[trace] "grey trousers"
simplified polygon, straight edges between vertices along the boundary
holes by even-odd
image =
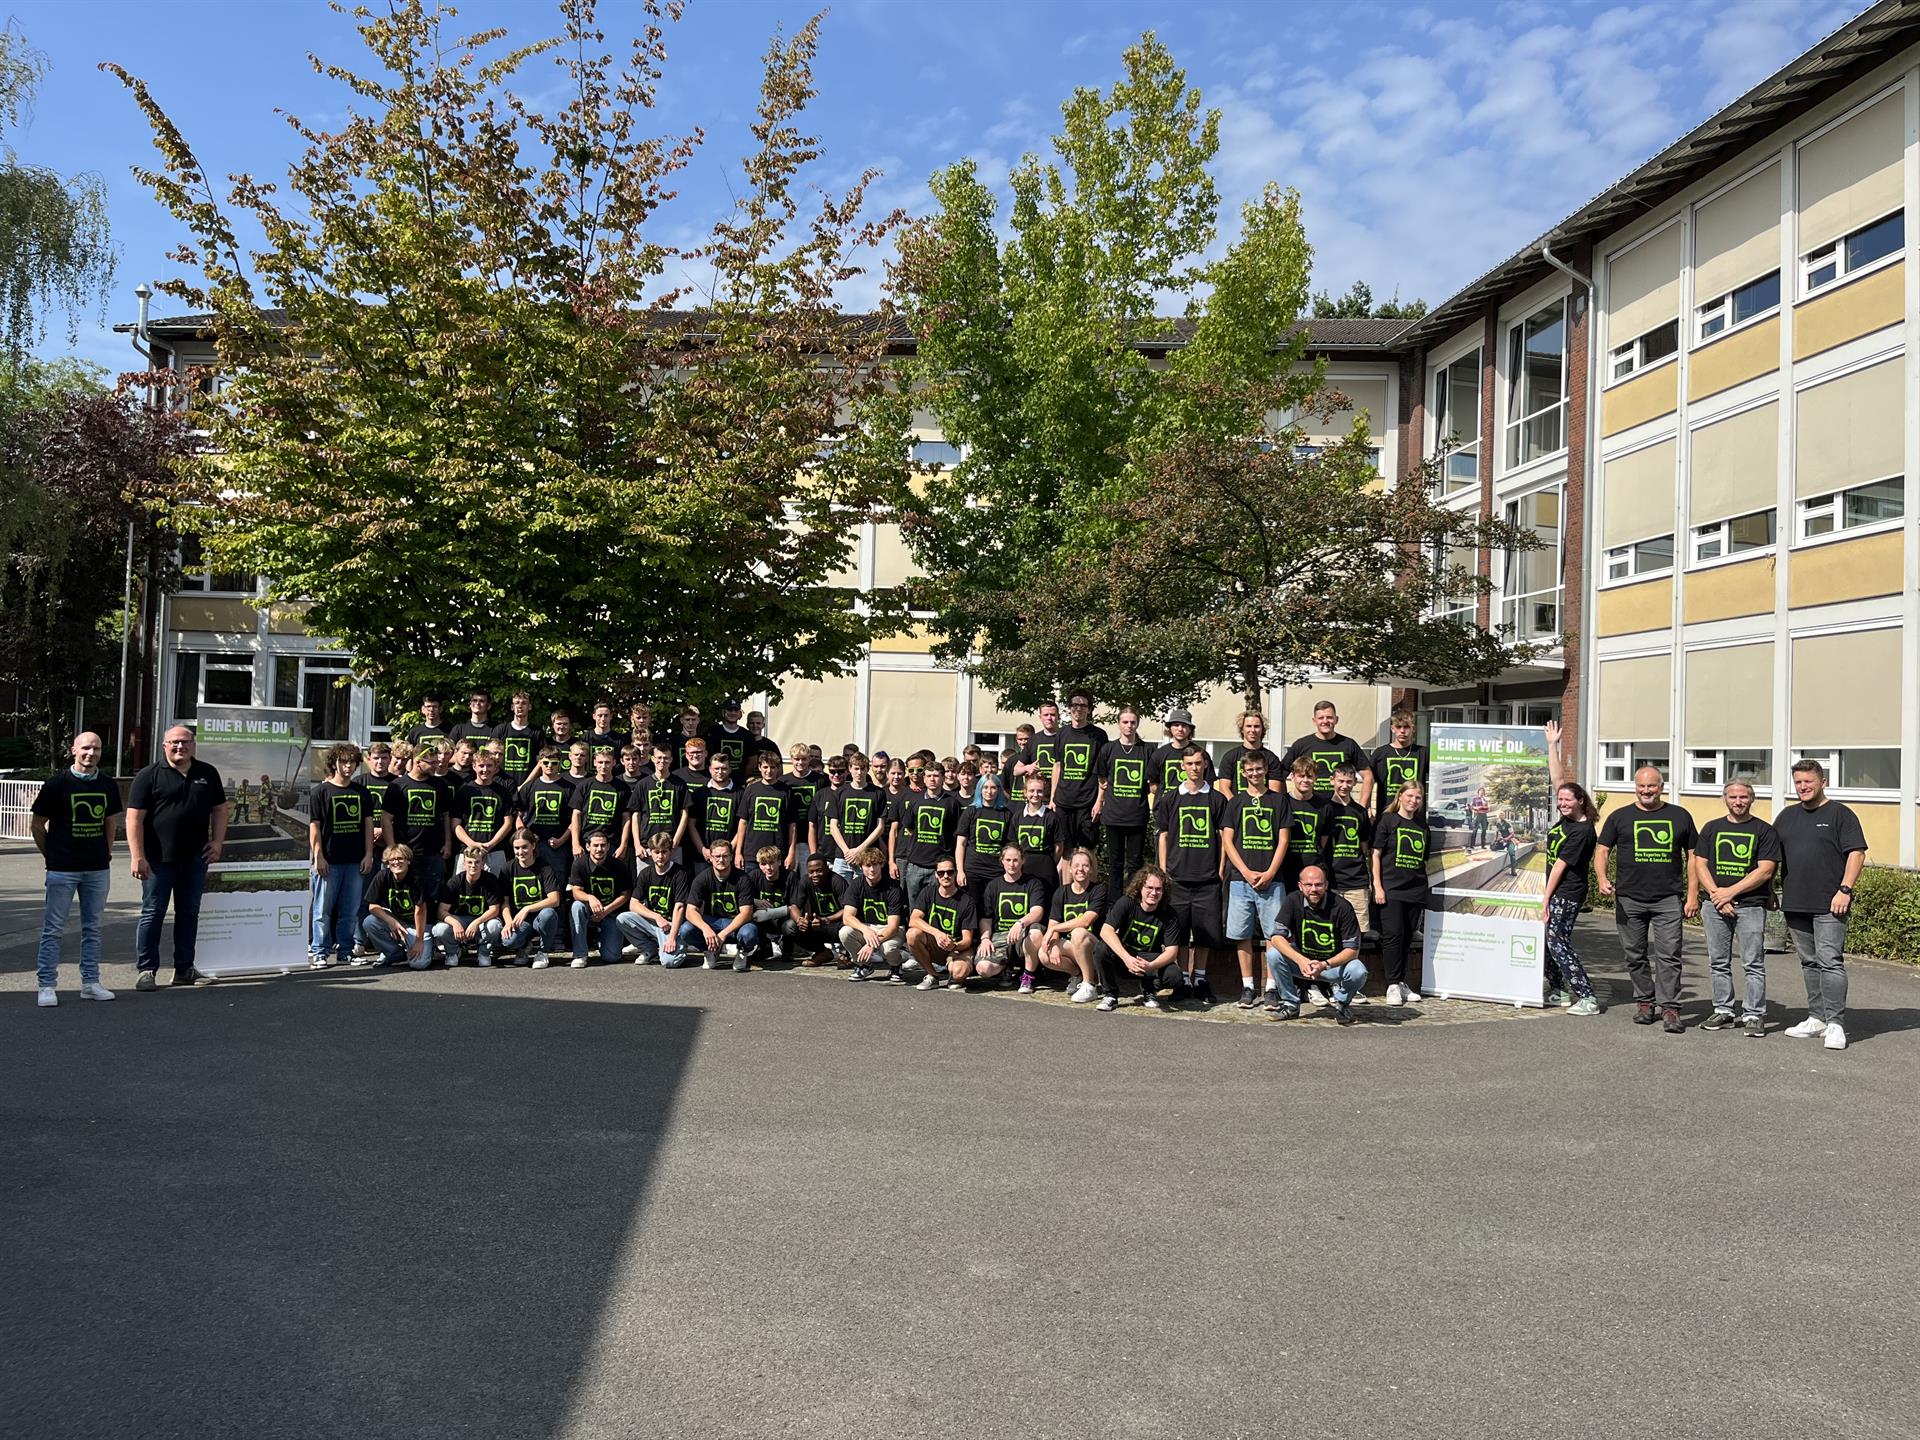
[[[1767,911],[1759,906],[1737,906],[1733,919],[1726,918],[1710,904],[1704,904],[1702,918],[1710,967],[1711,1000],[1715,1011],[1735,1010],[1734,985],[1732,970],[1733,953],[1737,948],[1744,976],[1741,1012],[1749,1016],[1764,1016],[1766,983],[1765,960],[1765,927]]]
[[[1616,894],[1616,930],[1623,949],[1635,1003],[1652,1003],[1663,1007],[1678,1006],[1681,996],[1683,931],[1683,902],[1678,895],[1655,901],[1639,900]]]
[[[1842,957],[1847,926],[1846,919],[1827,913],[1788,913],[1785,918],[1794,949],[1801,963],[1806,989],[1809,1014],[1830,1024],[1841,1021],[1845,1011],[1847,992],[1847,975]]]

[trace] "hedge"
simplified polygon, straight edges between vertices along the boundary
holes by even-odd
[[[1870,865],[1864,869],[1856,888],[1848,926],[1846,947],[1849,952],[1920,964],[1920,872]]]

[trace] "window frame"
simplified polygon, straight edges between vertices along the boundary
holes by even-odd
[[[1445,500],[1477,492],[1481,485],[1481,461],[1484,437],[1480,432],[1484,405],[1485,375],[1483,346],[1475,344],[1433,369],[1433,396],[1430,402],[1427,459],[1441,459],[1440,479],[1436,492],[1437,498]],[[1451,444],[1458,432],[1449,435],[1445,430],[1452,418],[1440,397],[1450,392],[1452,371],[1460,365],[1470,365],[1474,376],[1475,407],[1472,417],[1472,439],[1460,438]],[[1459,456],[1472,456],[1474,472],[1470,482],[1452,488],[1452,462]]]
[[[1789,784],[1787,793],[1791,793],[1791,765],[1800,759],[1811,758],[1820,762],[1827,770],[1827,793],[1833,798],[1871,800],[1899,799],[1901,782],[1901,746],[1790,747],[1788,767]],[[1842,784],[1843,757],[1848,751],[1884,753],[1893,756],[1893,785],[1889,787],[1870,787]]]
[[[1563,292],[1535,306],[1505,327],[1508,372],[1505,377],[1508,416],[1503,416],[1501,457],[1505,461],[1502,474],[1516,473],[1565,455],[1568,449],[1566,414],[1569,404],[1570,296]],[[1528,325],[1555,307],[1559,309],[1562,338],[1560,353],[1560,398],[1556,403],[1515,418],[1510,416],[1514,394],[1519,391],[1524,379],[1523,367],[1516,368],[1515,340],[1520,339],[1524,354],[1524,332]],[[1527,426],[1550,412],[1559,412],[1559,445],[1554,449],[1523,458],[1515,454],[1515,445]]]
[[[1905,475],[1892,475],[1880,477],[1814,497],[1796,498],[1794,520],[1794,548],[1801,548],[1897,530],[1906,523]],[[1872,486],[1900,482],[1902,489],[1901,515],[1850,526],[1843,524],[1845,512],[1844,497]],[[1830,510],[1834,523],[1832,529],[1810,534],[1807,527],[1809,519],[1822,510]]]
[[[1609,376],[1605,384],[1610,387],[1677,360],[1680,351],[1679,334],[1679,321],[1676,317],[1611,350],[1608,357]],[[1673,331],[1674,348],[1649,359],[1645,353],[1647,340],[1671,327]],[[1623,370],[1618,367],[1623,357],[1628,361],[1628,368]]]
[[[1649,537],[1605,550],[1602,557],[1600,588],[1635,583],[1672,574],[1676,566],[1675,535],[1669,533]],[[1643,570],[1633,569],[1631,565],[1640,547],[1651,544],[1662,539],[1668,541],[1668,558],[1663,566]],[[1629,568],[1617,575],[1614,570],[1616,559],[1623,556],[1629,561]]]
[[[1736,781],[1749,785],[1756,797],[1770,797],[1773,792],[1771,777],[1772,749],[1760,747],[1721,747],[1717,748],[1690,748],[1684,751],[1683,782],[1678,788],[1684,793],[1720,794],[1726,784]],[[1765,756],[1767,780],[1756,780],[1743,775],[1728,775],[1728,756],[1753,755]],[[1710,778],[1702,779],[1695,774],[1696,765],[1710,768]]]
[[[1704,304],[1696,306],[1694,348],[1719,340],[1779,314],[1784,292],[1778,285],[1782,271],[1777,267],[1739,285]],[[1769,279],[1776,281],[1776,296],[1772,304],[1741,319],[1736,318],[1736,297],[1741,293],[1763,283]],[[1725,320],[1719,328],[1710,332],[1704,328],[1715,312],[1722,312]]]
[[[181,578],[177,593],[214,598],[257,598],[260,592],[259,576],[249,577],[228,572],[216,573],[201,559],[199,539],[193,535],[178,535],[175,540],[175,559]],[[246,588],[230,588],[226,586],[216,586],[215,581],[238,580],[246,582]]]
[[[1632,788],[1634,772],[1644,764],[1654,764],[1671,785],[1673,776],[1672,767],[1673,746],[1670,740],[1600,741],[1597,769],[1600,788],[1613,789]],[[1638,753],[1658,747],[1665,752],[1664,759],[1654,761],[1650,755]]]
[[[1503,550],[1499,552],[1500,572],[1490,608],[1490,616],[1496,629],[1503,631],[1509,602],[1519,605],[1549,594],[1554,596],[1555,624],[1550,636],[1538,637],[1551,647],[1563,644],[1566,588],[1566,481],[1559,479],[1547,484],[1534,486],[1520,493],[1503,497],[1500,502],[1502,518],[1540,494],[1555,492],[1558,516],[1554,548],[1554,584],[1549,588],[1513,594],[1509,592],[1508,583],[1514,567],[1522,552]],[[1535,528],[1529,521],[1527,529]]]
[[[1800,298],[1805,299],[1900,261],[1907,253],[1903,206],[1824,244],[1820,249],[1800,254],[1797,264]],[[1848,246],[1850,242],[1897,216],[1901,221],[1901,239],[1891,250],[1858,265],[1848,264]],[[1817,283],[1812,281],[1811,275],[1828,264],[1834,267],[1833,275]]]
[[[1745,561],[1777,553],[1779,546],[1779,531],[1777,507],[1770,506],[1759,510],[1702,525],[1693,526],[1689,528],[1686,569],[1697,570]],[[1773,537],[1767,544],[1737,551],[1732,550],[1732,527],[1735,523],[1760,515],[1773,516]],[[1715,532],[1722,544],[1719,554],[1703,557],[1699,552],[1703,541],[1711,538],[1708,532]]]

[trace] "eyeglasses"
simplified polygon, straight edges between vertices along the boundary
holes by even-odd
[[[955,869],[947,868],[936,869],[934,873],[937,878],[948,878],[955,875]]]

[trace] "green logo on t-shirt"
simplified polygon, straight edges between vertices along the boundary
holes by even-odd
[[[1546,859],[1549,866],[1557,861],[1566,836],[1565,832],[1557,826],[1547,834],[1546,853]]]
[[[1045,844],[1045,826],[1043,822],[1018,823],[1015,830],[1016,840],[1023,850],[1030,852],[1038,852]]]
[[[1156,947],[1160,932],[1160,924],[1136,919],[1128,922],[1127,939],[1129,947],[1135,951],[1150,951]]]
[[[503,767],[511,771],[522,772],[531,768],[531,737],[515,737],[510,735],[503,738]]]
[[[1070,781],[1086,780],[1091,764],[1091,744],[1076,742],[1069,742],[1063,747],[1062,762],[1062,779]]]
[[[408,789],[406,793],[407,810],[406,814],[408,826],[419,827],[432,825],[437,819],[438,792],[430,787]]]
[[[884,897],[868,896],[862,899],[860,906],[861,918],[871,924],[877,925],[884,923],[888,918],[888,908]]]
[[[780,830],[783,820],[783,806],[778,796],[756,796],[754,804],[754,830],[771,832]]]
[[[731,795],[718,795],[708,794],[706,812],[707,817],[706,830],[708,834],[722,834],[732,827],[734,804]]]
[[[1085,900],[1076,900],[1070,896],[1063,901],[1062,910],[1062,921],[1071,921],[1089,912],[1090,908],[1089,902]]]
[[[560,808],[560,793],[556,790],[534,791],[532,798],[534,802],[533,813],[536,821],[557,821]]]
[[[974,849],[983,850],[999,844],[1004,833],[1005,823],[1002,819],[989,815],[976,816],[974,827]]]
[[[646,896],[646,905],[658,915],[665,916],[671,904],[672,890],[670,885],[649,884]]]
[[[96,839],[104,835],[104,822],[107,808],[104,795],[98,792],[78,792],[69,794],[70,806],[70,825],[73,839]]]
[[[1394,862],[1397,868],[1417,869],[1424,868],[1427,837],[1424,830],[1411,827],[1402,827],[1395,830],[1395,851]]]
[[[516,908],[523,908],[542,899],[546,892],[543,878],[538,875],[515,875],[512,880],[512,897]]]
[[[1332,857],[1337,858],[1357,858],[1361,852],[1358,819],[1351,815],[1335,816],[1335,831],[1332,847]]]
[[[1634,858],[1637,863],[1650,864],[1670,863],[1673,857],[1674,829],[1672,820],[1661,819],[1657,820],[1634,820],[1632,830]]]
[[[596,789],[589,791],[587,799],[587,819],[590,824],[610,824],[614,819],[618,798],[615,793]]]
[[[1315,786],[1316,790],[1330,789],[1333,771],[1345,759],[1344,752],[1337,750],[1316,750],[1308,753],[1317,770]]]
[[[470,833],[484,831],[491,837],[499,804],[499,797],[492,795],[475,795],[469,797],[469,814],[466,827]],[[336,824],[339,824],[339,803],[336,799]]]
[[[1264,806],[1250,806],[1241,813],[1242,838],[1254,848],[1271,849],[1275,843],[1275,818],[1273,808]]]
[[[1751,870],[1754,856],[1754,839],[1753,835],[1722,832],[1715,835],[1715,875],[1731,878],[1743,878]]]
[[[1330,958],[1336,951],[1336,931],[1332,923],[1309,916],[1303,916],[1300,922],[1301,949],[1312,958],[1322,960]]]
[[[350,789],[330,796],[330,811],[332,828],[339,831],[359,829],[363,822],[361,796]]]
[[[941,807],[933,805],[922,805],[914,809],[914,830],[916,842],[924,844],[938,844],[943,840],[945,812]]]
[[[1177,844],[1183,848],[1205,848],[1212,840],[1211,815],[1209,809],[1197,808],[1182,808],[1178,811]]]
[[[591,875],[589,879],[588,889],[595,898],[603,903],[612,899],[616,892],[614,876],[609,875]]]
[[[1144,778],[1145,762],[1138,759],[1116,758],[1112,764],[1111,791],[1118,798],[1140,798],[1144,793],[1145,783]]]
[[[731,915],[740,908],[737,889],[730,885],[723,887],[717,887],[709,892],[707,911],[710,916]]]
[[[1318,841],[1319,813],[1309,810],[1294,811],[1291,824],[1299,830],[1305,847],[1318,849]]]
[[[927,908],[927,921],[950,937],[957,936],[957,910],[953,905],[930,901]]]
[[[1031,907],[1031,899],[1026,893],[1018,891],[1003,891],[998,894],[996,904],[996,918],[999,929],[1007,929],[1020,920]]]
[[[1418,782],[1419,763],[1417,756],[1389,757],[1385,761],[1385,787],[1389,795],[1396,794],[1403,784]]]
[[[672,820],[674,813],[674,793],[667,785],[661,785],[647,792],[647,805],[648,823],[665,825]]]

